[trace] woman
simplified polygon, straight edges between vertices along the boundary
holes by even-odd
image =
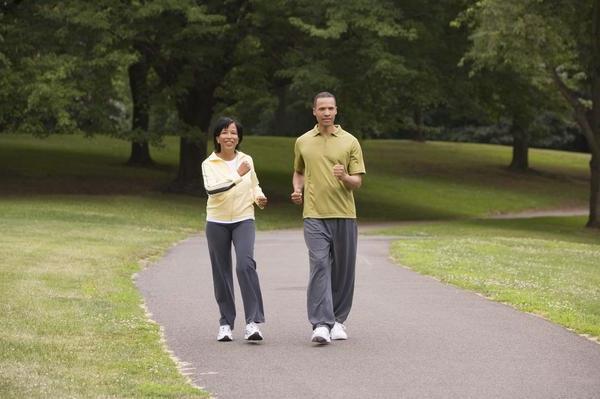
[[[202,164],[205,188],[208,194],[206,234],[211,263],[215,295],[220,311],[220,325],[217,341],[231,341],[236,313],[234,297],[231,250],[232,242],[236,252],[236,273],[242,296],[246,322],[244,338],[253,341],[262,340],[263,336],[257,324],[264,322],[263,304],[255,260],[253,259],[255,235],[254,203],[262,209],[267,205],[267,199],[260,188],[251,157],[237,150],[243,138],[243,130],[241,125],[231,118],[225,117],[218,121],[213,131],[214,151]]]

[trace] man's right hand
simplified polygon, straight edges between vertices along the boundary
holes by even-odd
[[[291,195],[291,199],[294,204],[301,205],[303,202],[303,196],[302,191],[297,191],[295,190]]]

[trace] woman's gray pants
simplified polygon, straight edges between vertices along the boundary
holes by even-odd
[[[254,322],[259,323],[264,322],[264,314],[262,296],[254,256],[255,228],[254,220],[250,219],[235,223],[228,224],[213,222],[207,222],[205,229],[212,268],[213,281],[215,297],[220,311],[220,325],[230,325],[233,330],[236,314],[233,281],[231,243],[235,247],[236,259],[236,273],[243,301],[246,323]]]
[[[357,227],[356,220],[343,218],[326,219],[305,218],[304,223],[304,238],[309,251],[310,274],[307,292],[307,302],[308,318],[314,329],[318,325],[326,325],[332,328],[335,322],[343,323],[349,315],[353,300],[357,246]]]

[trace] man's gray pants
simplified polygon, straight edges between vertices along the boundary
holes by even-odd
[[[259,323],[264,322],[264,314],[262,296],[254,258],[255,226],[254,220],[250,219],[230,224],[207,222],[205,231],[207,239],[211,263],[215,296],[220,312],[220,325],[229,325],[233,330],[236,314],[233,281],[231,243],[235,247],[236,259],[236,273],[243,301],[246,323],[254,322]]]
[[[319,325],[326,325],[331,329],[335,322],[343,323],[347,318],[351,309],[353,299],[357,245],[357,227],[356,220],[343,218],[325,219],[305,218],[304,223],[304,238],[309,251],[310,273],[307,294],[307,302],[308,318],[314,329]]]

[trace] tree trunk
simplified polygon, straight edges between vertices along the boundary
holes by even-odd
[[[287,135],[291,129],[288,127],[289,121],[287,114],[287,108],[286,85],[280,80],[276,80],[275,83],[274,91],[278,99],[278,103],[276,111],[274,115],[273,122],[270,127],[270,134],[277,136]]]
[[[515,171],[523,172],[529,169],[528,159],[529,141],[529,134],[518,126],[513,126],[512,131],[513,140],[512,155],[512,160],[509,166],[509,169]]]
[[[586,139],[591,152],[590,169],[590,201],[589,205],[590,213],[586,227],[600,228],[600,192],[600,78],[600,0],[595,0],[593,5],[592,28],[592,36],[593,49],[589,71],[591,84],[590,88],[592,104],[591,110],[587,110],[579,99],[579,95],[565,84],[559,75],[555,66],[549,64],[549,72],[560,92],[573,109],[574,117]]]
[[[201,165],[206,156],[206,151],[207,145],[205,136],[197,138],[181,137],[180,144],[179,165],[177,178],[169,184],[167,189],[169,192],[190,194],[195,195],[205,195]]]
[[[588,134],[590,147],[592,153],[590,163],[590,212],[586,226],[592,228],[600,229],[600,122],[600,0],[595,0],[594,4],[592,22],[592,29],[594,54],[592,58],[591,74],[591,91],[592,107],[586,115],[591,130]]]
[[[414,140],[420,142],[424,142],[426,141],[423,129],[423,116],[421,108],[418,108],[414,110],[413,116],[413,120],[416,128],[415,133]]]
[[[130,157],[126,164],[131,165],[139,165],[146,166],[154,164],[150,155],[148,142],[146,138],[148,133],[149,125],[149,95],[147,81],[148,69],[149,69],[147,61],[143,59],[129,66],[128,71],[131,92],[133,105],[132,130],[136,137],[132,140]]]
[[[131,146],[131,151],[129,160],[127,161],[127,165],[144,166],[149,166],[154,165],[154,162],[151,158],[149,149],[149,145],[147,141],[140,142],[136,141],[132,141]]]
[[[176,179],[170,184],[167,190],[171,192],[205,196],[205,193],[201,165],[206,156],[207,150],[207,134],[215,101],[213,97],[214,87],[198,87],[190,89],[177,105],[179,118],[191,128],[191,134],[181,137],[180,142],[180,153],[178,174]]]

